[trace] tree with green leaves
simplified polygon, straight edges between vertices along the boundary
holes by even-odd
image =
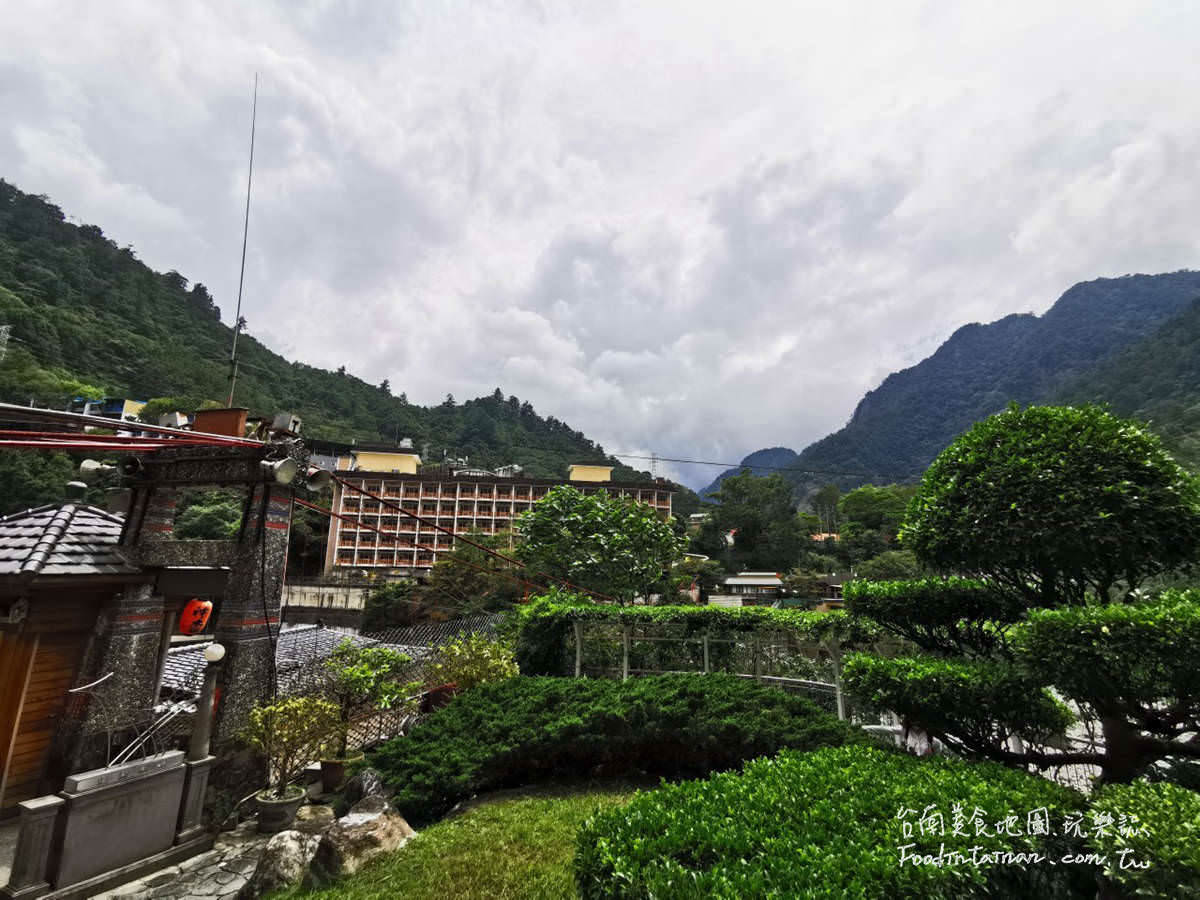
[[[792,567],[809,542],[797,517],[791,487],[778,473],[761,478],[746,470],[722,480],[720,488],[710,497],[717,502],[693,543],[696,551],[722,560],[730,570],[758,570],[785,571]],[[733,546],[729,547],[725,536],[733,533]]]
[[[663,521],[651,506],[598,491],[588,494],[570,486],[557,486],[519,518],[518,526],[522,539],[516,555],[532,570],[629,604],[638,596],[647,596],[682,554],[685,544],[668,522]]]
[[[480,547],[458,540],[453,551],[443,555],[433,567],[426,583],[415,592],[416,599],[427,608],[453,610],[461,616],[509,609],[522,597],[524,590],[521,581],[521,573],[510,564],[497,559]],[[474,543],[495,551],[508,552],[509,534],[504,532],[496,535],[473,533],[467,535]]]
[[[341,760],[346,758],[350,730],[354,717],[378,709],[392,709],[406,702],[415,705],[414,699],[419,693],[422,684],[404,677],[410,672],[411,657],[386,647],[362,646],[346,637],[325,661],[325,696],[336,709],[335,721],[331,723],[329,744],[325,750],[335,755],[329,758]]]
[[[814,513],[818,516],[824,533],[837,533],[839,525],[839,504],[841,496],[840,490],[836,484],[826,484],[815,492],[810,499],[810,504]]]
[[[1078,763],[1099,766],[1104,781],[1128,782],[1160,761],[1200,759],[1200,746],[1189,737],[1200,730],[1200,672],[1187,648],[1200,647],[1200,591],[1169,591],[1149,599],[1137,590],[1147,578],[1189,567],[1200,551],[1200,485],[1171,458],[1145,428],[1096,408],[1013,407],[966,431],[933,462],[913,500],[900,537],[919,562],[943,577],[891,582],[855,581],[845,588],[848,608],[915,644],[920,653],[888,658],[862,654],[849,658],[844,671],[847,687],[870,702],[893,710],[960,754],[1043,768]],[[1069,748],[1062,737],[1069,727],[1097,726],[1103,735],[1103,747]]]

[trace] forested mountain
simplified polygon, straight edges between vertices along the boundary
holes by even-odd
[[[741,466],[750,468],[754,474],[761,476],[767,476],[776,471],[796,465],[798,456],[794,450],[782,447],[774,447],[755,451],[742,460]],[[716,477],[712,483],[701,491],[699,495],[703,496],[717,491],[726,479],[740,472],[740,468],[726,470]]]
[[[1088,372],[1064,386],[1054,399],[1064,403],[1103,398],[1115,413],[1148,422],[1182,463],[1200,471],[1200,299],[1149,335],[1107,359]]]
[[[804,449],[791,465],[816,472],[791,471],[784,473],[802,493],[821,483],[834,482],[845,488],[869,481],[895,482],[917,477],[939,451],[967,427],[1014,401],[1023,404],[1069,400],[1111,402],[1116,411],[1149,418],[1182,458],[1197,462],[1200,431],[1200,381],[1196,376],[1200,315],[1193,304],[1200,296],[1200,272],[1184,271],[1157,275],[1133,275],[1073,285],[1043,316],[1011,315],[990,324],[969,324],[959,329],[929,358],[884,380],[880,387],[865,394],[846,427]]]
[[[176,272],[157,273],[139,261],[131,247],[119,247],[95,226],[70,224],[57,206],[0,180],[0,325],[12,326],[7,351],[0,363],[0,400],[62,408],[75,396],[126,396],[139,399],[176,398],[170,407],[192,410],[205,401],[225,401],[228,389],[228,356],[232,335],[207,289]],[[436,460],[445,450],[483,468],[516,462],[534,476],[563,476],[569,462],[604,462],[617,467],[613,477],[648,477],[606,456],[602,447],[557,418],[539,416],[530,404],[500,392],[459,404],[450,399],[431,409],[407,403],[400,385],[372,385],[342,370],[331,372],[284,359],[247,334],[239,340],[240,367],[235,402],[263,415],[287,409],[303,417],[305,434],[327,440],[389,442],[407,435],[419,448],[428,443]],[[679,499],[689,508],[687,491]]]

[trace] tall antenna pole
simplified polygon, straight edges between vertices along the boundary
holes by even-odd
[[[234,331],[230,359],[230,386],[227,406],[232,408],[237,374],[237,359],[236,354],[238,338],[241,328],[241,309],[248,230],[255,136],[257,91],[258,75],[256,71],[252,108],[252,122],[244,226]]]

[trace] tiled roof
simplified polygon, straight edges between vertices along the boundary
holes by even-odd
[[[423,646],[401,645],[313,625],[303,625],[278,632],[276,640],[276,664],[281,692],[288,693],[303,686],[305,681],[317,681],[324,671],[320,666],[342,642],[348,639],[356,646],[378,646],[402,652],[416,660],[428,655],[429,649]],[[202,653],[209,641],[171,648],[167,654],[161,688],[191,696],[198,694],[205,664]]]
[[[69,503],[40,507],[0,518],[0,576],[55,576],[138,575],[139,569],[126,562],[116,551],[124,519],[89,505]]]

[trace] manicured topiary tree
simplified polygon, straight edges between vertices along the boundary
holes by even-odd
[[[1200,758],[1200,745],[1185,738],[1200,729],[1200,676],[1189,648],[1200,648],[1200,592],[1169,592],[1147,599],[1138,590],[1150,578],[1190,567],[1200,548],[1200,488],[1144,428],[1095,408],[1012,408],[973,427],[943,452],[928,470],[901,532],[902,542],[930,569],[957,576],[905,582],[855,582],[847,588],[848,608],[916,644],[918,654],[888,659],[864,655],[850,658],[844,670],[846,685],[863,698],[893,710],[960,753],[1021,765],[1096,764],[1106,781],[1128,782],[1158,760]],[[1105,749],[1067,750],[1059,738],[1073,715],[1101,725]]]

